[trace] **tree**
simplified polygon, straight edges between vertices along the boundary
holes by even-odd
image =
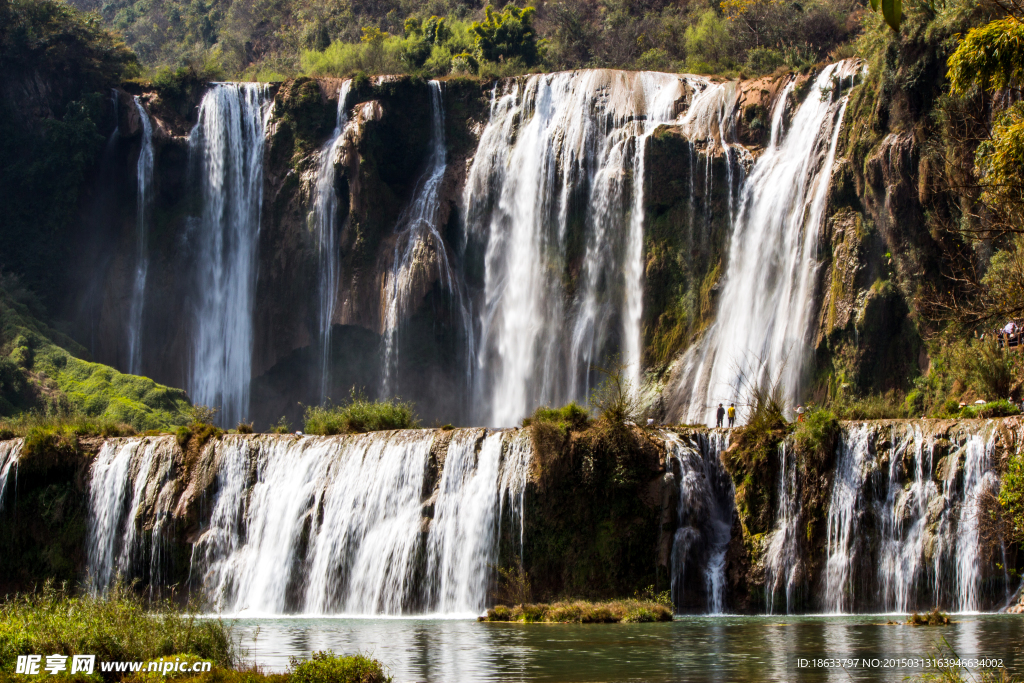
[[[535,13],[535,8],[529,7],[522,9],[513,4],[509,4],[499,13],[495,13],[490,4],[486,8],[486,19],[482,22],[474,22],[469,31],[474,35],[478,50],[484,59],[495,62],[515,58],[521,59],[526,66],[533,66],[540,60],[535,31],[532,25],[532,19]]]

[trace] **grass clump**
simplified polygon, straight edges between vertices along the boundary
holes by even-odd
[[[415,414],[413,404],[396,398],[379,401],[371,401],[364,396],[353,391],[350,400],[347,404],[338,406],[324,405],[307,408],[304,417],[305,424],[304,429],[305,433],[325,436],[343,434],[363,433],[375,431],[398,429],[413,429],[419,427],[419,422]]]
[[[388,676],[380,662],[363,655],[337,656],[331,651],[314,652],[311,659],[301,663],[293,660],[293,669],[289,679],[293,683],[389,683],[394,679]]]
[[[581,600],[568,600],[542,604],[498,605],[488,611],[486,616],[480,617],[480,621],[501,621],[527,623],[645,623],[672,621],[672,609],[663,603],[652,600],[625,599],[599,602],[593,602]]]
[[[523,419],[522,426],[528,427],[536,423],[548,423],[556,426],[559,430],[570,431],[577,431],[585,428],[590,423],[590,415],[587,409],[573,401],[560,408],[538,407],[532,416]]]
[[[216,666],[228,667],[234,663],[234,652],[228,628],[221,620],[199,619],[194,611],[178,609],[169,602],[147,607],[127,586],[117,583],[105,597],[84,596],[75,598],[48,582],[40,591],[11,598],[0,604],[0,672],[13,675],[18,655],[46,653],[96,654],[97,662],[111,660],[148,660],[171,655],[191,655],[211,662]]]
[[[51,452],[77,453],[79,449],[79,439],[91,437],[109,438],[135,435],[137,430],[131,425],[105,417],[90,417],[68,406],[52,407],[46,411],[32,411],[15,417],[0,421],[0,441],[20,437],[25,439],[23,454],[27,456]]]

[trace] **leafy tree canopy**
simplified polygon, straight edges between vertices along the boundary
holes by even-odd
[[[489,4],[486,9],[486,19],[482,22],[474,22],[470,28],[475,37],[478,48],[483,58],[495,62],[517,58],[521,59],[526,66],[535,65],[539,60],[539,51],[535,32],[532,25],[532,19],[536,10],[532,6],[521,9],[513,4],[508,4],[500,13],[496,13]]]

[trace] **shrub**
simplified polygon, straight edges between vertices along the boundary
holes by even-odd
[[[220,410],[217,408],[213,408],[203,405],[194,405],[185,409],[184,412],[188,420],[190,426],[213,424],[216,413]]]
[[[395,429],[411,429],[419,426],[412,403],[404,402],[397,398],[380,401],[371,401],[364,396],[353,391],[349,403],[339,406],[326,405],[306,408],[305,417],[305,432],[309,434],[328,435],[359,433]]]
[[[614,361],[609,368],[598,368],[598,372],[603,376],[603,381],[591,392],[590,403],[598,412],[602,420],[610,424],[622,424],[626,422],[640,422],[645,416],[644,406],[637,387],[634,387],[627,374],[627,365]]]
[[[287,434],[291,432],[291,428],[290,424],[285,416],[281,416],[278,422],[270,427],[270,433],[277,434]],[[317,432],[308,432],[311,433],[319,433]]]
[[[1001,477],[998,499],[1003,526],[1008,536],[1007,541],[1019,543],[1024,540],[1024,459],[1019,453],[1008,457],[1006,470]]]
[[[293,660],[293,670],[290,679],[292,683],[389,683],[394,679],[387,675],[381,663],[364,655],[338,656],[331,651],[314,652],[311,659],[300,663]]]
[[[254,431],[254,424],[251,422],[248,423],[244,422],[239,422],[236,427],[236,431],[240,434],[252,434]]]
[[[796,423],[793,434],[794,441],[799,451],[807,455],[813,455],[818,462],[824,460],[835,450],[836,442],[840,430],[839,421],[833,412],[822,407],[814,407],[804,414],[804,420]]]
[[[965,406],[960,412],[960,417],[965,418],[986,418],[1003,417],[1019,415],[1021,411],[1013,404],[1005,399],[1001,399],[980,405]]]
[[[490,5],[485,8],[486,19],[482,22],[475,22],[471,25],[470,30],[475,39],[478,50],[484,59],[494,62],[518,58],[527,66],[532,66],[538,62],[539,56],[536,35],[532,25],[532,19],[536,9],[532,7],[520,8],[509,2],[500,13],[496,13]]]

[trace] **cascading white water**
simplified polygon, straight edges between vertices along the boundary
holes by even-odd
[[[119,575],[130,576],[142,550],[138,539],[140,513],[148,500],[156,506],[153,516],[159,520],[168,512],[157,505],[169,503],[169,492],[164,490],[172,471],[174,437],[135,439],[115,439],[104,442],[92,465],[89,484],[89,532],[87,548],[87,563],[91,591],[104,592]],[[150,551],[152,559],[159,555],[159,529],[152,534]]]
[[[919,578],[924,562],[924,545],[928,503],[938,491],[931,479],[933,450],[926,444],[919,426],[914,425],[899,439],[899,446],[890,459],[886,501],[879,511],[882,539],[880,553],[879,576],[884,604],[887,611],[906,612],[912,608],[912,600],[916,597]],[[909,455],[913,461],[913,479],[908,488],[899,482],[899,472]]]
[[[858,62],[850,60],[827,66],[816,79],[804,102],[798,107],[787,132],[782,131],[783,114],[793,90],[791,83],[777,102],[772,115],[771,142],[743,184],[738,215],[734,223],[716,321],[699,343],[693,346],[681,360],[676,389],[679,419],[713,424],[715,406],[721,402],[736,402],[741,411],[751,387],[768,379],[781,381],[789,400],[798,399],[812,317],[818,234],[848,96],[838,96],[834,80],[848,77],[861,68]]]
[[[399,219],[396,231],[397,235],[391,271],[386,274],[382,295],[383,352],[382,393],[386,396],[395,395],[400,327],[413,305],[412,289],[418,277],[422,278],[431,261],[430,250],[435,251],[440,282],[450,297],[450,303],[467,346],[466,381],[468,387],[472,370],[473,340],[470,315],[465,302],[460,280],[452,267],[445,244],[439,231],[438,220],[441,198],[441,188],[447,166],[447,157],[441,84],[434,79],[429,82],[431,102],[431,151],[426,171],[419,181],[411,204]]]
[[[356,437],[306,437],[297,439],[229,437],[217,444],[217,491],[209,525],[194,547],[193,571],[214,607],[227,612],[274,613],[297,610],[305,613],[396,614],[427,611],[478,612],[484,607],[504,509],[521,524],[521,499],[530,450],[522,448],[516,432],[456,431],[449,444],[434,498],[426,481],[436,431],[377,432]]]
[[[135,96],[133,101],[139,115],[142,129],[139,156],[137,162],[136,233],[136,262],[129,313],[128,334],[128,373],[140,376],[142,370],[142,323],[145,299],[145,289],[149,263],[148,246],[147,216],[153,179],[154,157],[152,124],[139,96]]]
[[[678,526],[673,541],[671,561],[673,601],[679,606],[683,596],[685,576],[688,562],[703,566],[707,613],[722,614],[725,606],[725,556],[730,539],[734,506],[734,493],[731,481],[721,464],[720,455],[728,446],[728,438],[726,434],[694,435],[683,438],[674,433],[665,432],[664,437],[669,456],[677,463],[679,470],[679,489]]]
[[[802,562],[798,546],[801,505],[797,488],[797,466],[795,454],[791,446],[783,442],[778,448],[780,461],[776,522],[764,556],[765,576],[766,610],[770,614],[775,612],[775,601],[780,588],[784,590],[786,602],[786,613],[791,611],[793,594],[802,569]]]
[[[475,394],[481,422],[511,426],[537,406],[587,398],[593,365],[618,352],[634,380],[638,379],[641,347],[644,142],[659,124],[675,122],[675,103],[686,96],[686,78],[665,74],[593,70],[535,76],[508,84],[506,92],[493,94],[490,120],[481,137],[465,191],[466,241],[484,247],[484,288],[477,349]],[[562,279],[571,259],[580,258],[578,284],[570,301]],[[705,89],[695,92],[691,108],[704,96]]]
[[[996,434],[990,424],[964,436],[926,433],[920,424],[895,424],[858,425],[843,437],[836,469],[828,520],[825,611],[835,613],[849,612],[855,606],[903,613],[939,605],[964,613],[982,609],[983,545],[978,526],[982,494],[998,490],[998,478],[990,463]],[[868,514],[879,520],[877,550],[864,537],[863,520]],[[854,585],[878,585],[877,595],[854,595]],[[877,448],[892,448],[884,454],[888,467],[879,468]],[[860,576],[872,563],[872,576]],[[935,449],[941,447],[946,454],[939,458]]]
[[[828,613],[842,613],[848,611],[852,603],[851,566],[856,554],[856,535],[857,513],[860,506],[865,464],[869,460],[868,445],[871,429],[868,424],[855,426],[842,440],[833,477],[833,483],[827,522],[827,534],[824,611]]]
[[[979,434],[971,434],[963,448],[964,464],[963,496],[955,539],[955,566],[956,608],[962,612],[977,612],[981,606],[980,592],[982,572],[981,559],[981,548],[978,517],[983,514],[980,498],[984,492],[998,492],[999,484],[995,473],[991,468],[991,459],[994,444],[991,434],[988,438]]]
[[[16,475],[18,462],[20,458],[23,442],[23,438],[0,441],[0,512],[4,511],[5,492],[6,494],[7,484],[12,472]]]
[[[219,422],[230,426],[245,418],[249,407],[253,337],[252,318],[257,270],[257,249],[263,193],[263,149],[271,108],[265,84],[217,83],[205,94],[199,109],[198,121],[190,135],[190,154],[199,171],[203,209],[192,238],[197,272],[194,343],[189,393],[196,403],[220,408]]]
[[[348,122],[349,110],[346,105],[351,88],[351,79],[343,80],[339,92],[335,127],[330,138],[321,149],[314,189],[313,209],[310,213],[310,220],[316,237],[319,262],[319,313],[321,401],[326,401],[329,384],[331,333],[337,297],[337,289],[340,277],[337,244],[337,217],[339,202],[335,185],[337,157],[344,140],[344,133]]]

